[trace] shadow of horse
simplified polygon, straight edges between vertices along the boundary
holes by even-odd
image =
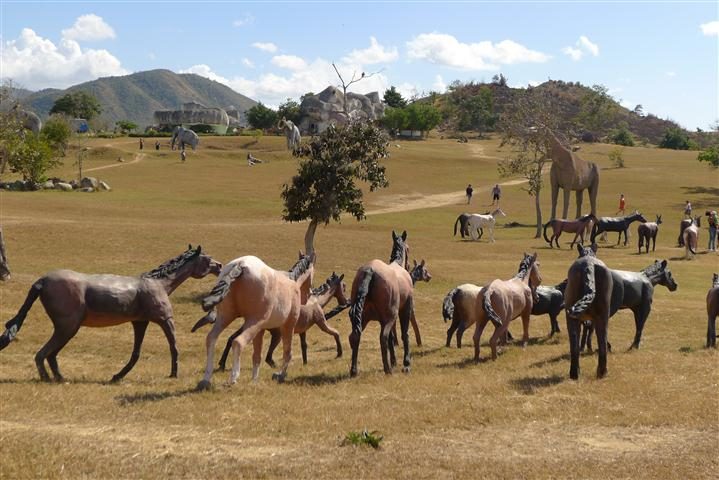
[[[472,358],[464,358],[464,359],[453,362],[435,365],[439,368],[451,368],[462,369],[474,366],[478,363]],[[487,357],[483,358],[480,358],[479,363],[485,363],[489,361],[491,357]]]
[[[548,377],[526,377],[510,380],[510,385],[524,395],[533,395],[541,388],[550,387],[562,383],[565,379],[564,377],[557,375],[552,375]]]
[[[320,374],[302,376],[298,376],[286,381],[287,384],[301,386],[316,386],[333,385],[350,379],[350,375],[345,373],[333,374],[320,373]]]
[[[441,346],[430,349],[417,350],[412,353],[412,357],[417,357],[421,358],[438,352],[446,348],[444,346]]]
[[[194,387],[176,391],[152,392],[121,395],[114,398],[118,402],[119,406],[129,406],[137,403],[140,404],[147,402],[155,402],[165,400],[171,398],[180,398],[200,392],[196,387]]]
[[[564,354],[557,356],[553,357],[530,364],[530,368],[542,368],[548,365],[550,365],[564,361],[570,361],[570,354],[566,353],[568,354]]]

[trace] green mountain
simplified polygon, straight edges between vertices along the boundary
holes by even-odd
[[[168,70],[159,69],[122,76],[102,78],[70,87],[64,90],[54,89],[45,89],[25,96],[20,100],[23,105],[45,119],[56,100],[67,93],[80,90],[94,95],[102,106],[102,113],[99,120],[104,128],[113,128],[117,120],[131,120],[142,127],[154,124],[153,113],[157,110],[177,109],[185,102],[195,102],[210,107],[225,108],[232,105],[242,112],[257,104],[257,102],[236,92],[225,85],[195,74],[178,74]]]

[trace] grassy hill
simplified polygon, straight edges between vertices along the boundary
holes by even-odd
[[[168,70],[158,69],[124,76],[103,78],[73,86],[65,90],[47,89],[24,96],[20,101],[28,108],[34,111],[43,118],[47,116],[55,101],[66,93],[82,90],[96,96],[102,107],[101,121],[112,127],[117,120],[130,120],[142,126],[154,124],[153,113],[157,110],[178,108],[182,103],[193,101],[212,107],[225,107],[232,105],[241,110],[246,110],[255,105],[255,101],[234,91],[225,85],[195,74],[177,74]]]

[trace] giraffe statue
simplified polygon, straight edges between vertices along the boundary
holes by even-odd
[[[550,146],[550,155],[552,162],[550,173],[552,204],[551,219],[556,218],[556,209],[559,190],[561,187],[564,193],[563,214],[561,218],[567,219],[569,203],[569,196],[571,191],[576,191],[576,219],[582,215],[583,191],[588,189],[592,215],[596,215],[596,202],[599,184],[599,169],[595,163],[586,161],[581,158],[566,147],[559,141],[553,132],[548,131],[548,138]]]

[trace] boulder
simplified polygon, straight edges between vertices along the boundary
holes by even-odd
[[[80,188],[91,188],[94,190],[98,188],[99,184],[99,180],[93,177],[83,177],[80,181],[80,185],[79,183]]]
[[[82,187],[78,189],[79,192],[83,192],[90,193],[95,191],[96,190],[92,187]]]
[[[53,189],[55,188],[55,184],[50,179],[42,184],[42,188],[45,189]]]
[[[385,105],[381,100],[378,93],[374,92],[364,95],[351,92],[347,92],[347,106],[348,114],[344,114],[344,93],[336,87],[330,86],[318,94],[305,97],[300,106],[302,119],[299,125],[301,132],[317,133],[321,132],[331,124],[347,124],[348,117],[354,119],[367,119],[373,121],[381,118],[384,114]]]
[[[55,189],[56,189],[64,191],[72,191],[74,187],[70,184],[65,182],[59,182],[55,184]]]
[[[111,187],[105,182],[104,181],[100,181],[99,184],[99,190],[107,191],[111,191]]]
[[[79,188],[79,182],[76,180],[72,180],[68,183],[73,187],[71,188],[75,189]]]

